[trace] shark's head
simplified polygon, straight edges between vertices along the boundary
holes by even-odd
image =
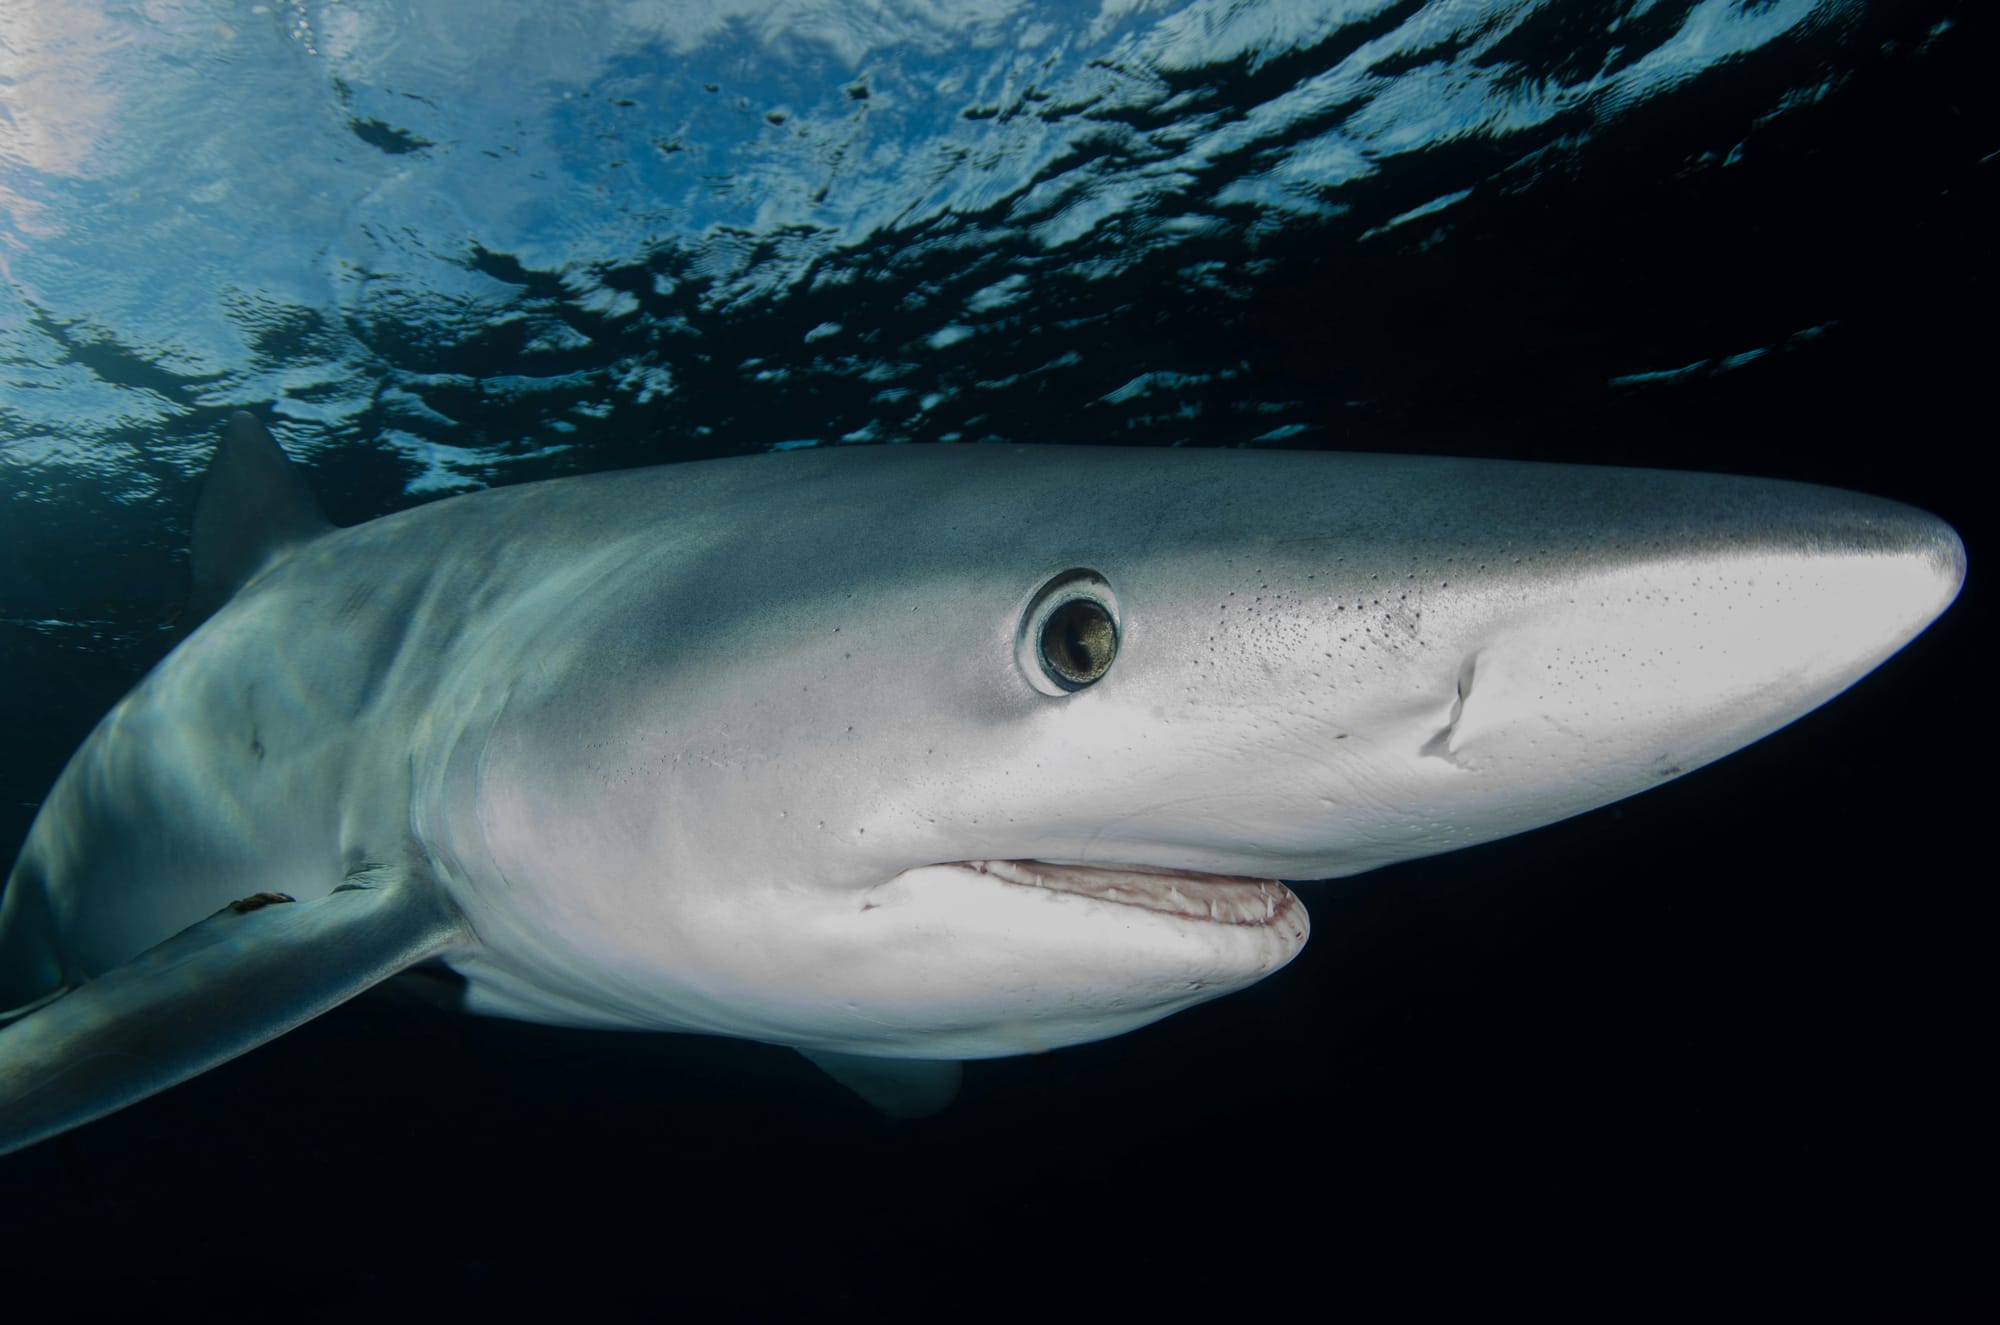
[[[1647,471],[1323,454],[935,447],[861,449],[685,467],[640,493],[652,525],[520,611],[535,643],[506,652],[489,713],[458,745],[440,782],[468,912],[493,956],[483,995],[495,1009],[588,1022],[684,1026],[825,1050],[892,1056],[978,1057],[1034,1050],[1115,1034],[1259,979],[1294,957],[1307,938],[1306,908],[1279,880],[1336,877],[1545,825],[1697,768],[1822,704],[1907,642],[1951,602],[1963,575],[1963,548],[1935,518],[1886,501],[1790,483]]]

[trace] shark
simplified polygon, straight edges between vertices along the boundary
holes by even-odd
[[[1963,544],[1942,520],[1886,499],[1768,478],[1508,461],[1316,452],[946,444],[796,450],[492,488],[336,529],[262,421],[242,412],[227,422],[193,516],[187,633],[83,742],[42,804],[0,899],[0,1147],[18,1149],[147,1098],[387,981],[422,985],[466,1012],[567,1026],[713,1034],[793,1047],[892,1117],[935,1112],[954,1096],[963,1060],[1035,1053],[1124,1033],[1271,976],[1307,943],[1310,885],[1548,825],[1687,774],[1828,702],[1910,641],[1953,602],[1967,570]]]

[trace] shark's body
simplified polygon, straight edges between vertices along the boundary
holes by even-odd
[[[197,517],[196,603],[214,614],[103,720],[47,798],[0,904],[0,1007],[45,1005],[0,1031],[0,1148],[27,1143],[183,1079],[419,962],[456,970],[467,1010],[562,1024],[724,1033],[799,1047],[885,1106],[915,1111],[948,1096],[956,1059],[1034,1051],[1115,1034],[1257,980],[1292,958],[1306,939],[1305,907],[1278,880],[1335,877],[1548,824],[1688,771],[1807,713],[1903,645],[1951,602],[1965,571],[1959,540],[1936,519],[1886,501],[1797,484],[1650,471],[1346,455],[978,447],[857,448],[685,465],[485,491],[340,531],[326,528],[261,427],[239,415]],[[269,892],[298,903],[230,905]]]

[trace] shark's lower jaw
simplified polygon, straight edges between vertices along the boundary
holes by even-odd
[[[1205,922],[1252,927],[1275,927],[1302,915],[1302,903],[1286,886],[1273,880],[1139,866],[1085,866],[1029,860],[958,861],[955,867],[979,873],[1010,885],[1040,888]]]

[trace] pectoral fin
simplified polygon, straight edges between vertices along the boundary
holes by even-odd
[[[890,1118],[911,1119],[933,1115],[950,1104],[958,1092],[963,1073],[962,1063],[946,1060],[887,1059],[801,1049],[800,1054]]]
[[[252,1049],[409,967],[470,940],[461,917],[427,880],[409,879],[372,885],[350,885],[303,904],[272,893],[242,900],[0,1030],[0,1153],[9,1152],[116,1111]]]

